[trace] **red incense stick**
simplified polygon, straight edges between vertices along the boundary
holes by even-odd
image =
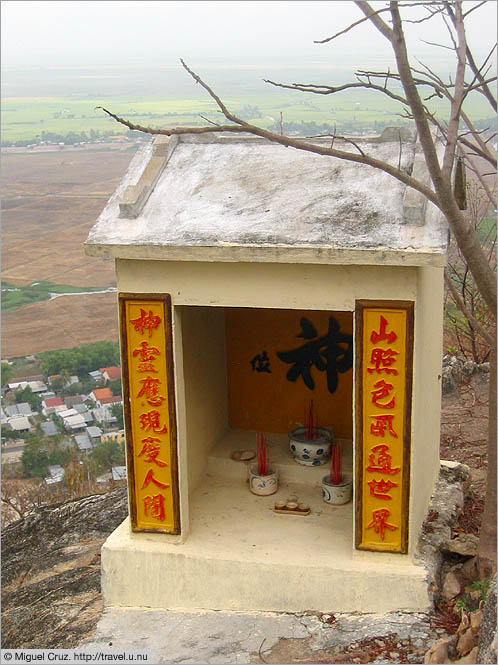
[[[310,403],[307,416],[307,436],[308,440],[314,440],[314,409],[313,400],[311,400]]]
[[[268,475],[269,463],[269,452],[267,444],[264,435],[261,433],[257,433],[256,437],[257,439],[256,445],[257,451],[257,457],[258,475],[263,476]]]
[[[341,483],[342,479],[342,473],[341,452],[339,444],[333,444],[332,451],[330,469],[330,480],[332,484],[337,485]]]

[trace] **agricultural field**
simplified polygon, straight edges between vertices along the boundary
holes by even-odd
[[[3,222],[2,281],[7,283],[3,294],[3,357],[13,357],[105,339],[117,340],[116,295],[106,290],[115,286],[113,262],[85,256],[83,245],[89,231],[127,167],[137,145],[123,139],[128,131],[95,107],[103,106],[135,123],[157,127],[177,124],[196,125],[221,119],[214,102],[180,67],[68,67],[2,69],[2,142],[40,143],[52,135],[71,138],[70,143],[88,138],[92,142],[76,149],[70,146],[39,146],[31,151],[20,147],[2,149],[3,173]],[[286,131],[302,135],[333,131],[349,134],[380,132],[386,125],[403,123],[397,102],[364,90],[351,90],[332,96],[305,94],[271,86],[263,82],[264,77],[283,82],[325,83],[339,85],[351,79],[350,74],[333,65],[309,69],[269,65],[226,67],[211,64],[197,69],[234,113],[260,126],[279,130],[281,116]],[[472,117],[484,120],[488,110],[478,95],[473,101]],[[104,135],[120,138],[116,144],[93,144]],[[444,101],[434,98],[432,111],[444,113]],[[68,293],[75,289],[79,292],[54,298],[49,294]],[[99,289],[106,292],[85,293]]]
[[[8,150],[3,150],[3,201],[2,282],[8,282],[7,288],[19,288],[20,291],[5,292],[2,333],[2,357],[10,357],[75,346],[80,343],[102,340],[117,340],[116,293],[101,291],[115,286],[114,262],[85,256],[83,244],[90,229],[127,168],[133,153],[125,149],[113,148],[98,153],[73,150],[14,153]],[[74,290],[80,293],[37,302],[46,293],[68,293]],[[19,303],[20,296],[32,297],[31,304]]]
[[[96,287],[76,287],[68,285],[60,285],[47,281],[33,282],[32,284],[24,286],[16,286],[6,281],[2,281],[1,286],[2,295],[1,310],[6,311],[16,309],[25,305],[48,300],[65,295],[86,293],[91,292],[100,292],[105,289]]]
[[[220,115],[213,100],[181,69],[155,68],[125,70],[115,67],[110,69],[66,70],[31,72],[30,86],[23,78],[27,72],[4,72],[2,112],[2,141],[40,141],[50,134],[68,135],[84,133],[89,139],[92,132],[120,136],[128,130],[108,117],[97,106],[103,106],[134,123],[153,127],[204,124],[203,116],[212,121],[219,121]],[[294,92],[265,84],[262,79],[266,76],[281,82],[303,81],[316,83],[339,84],[347,80],[347,73],[338,70],[322,68],[311,72],[296,68],[274,69],[262,67],[240,69],[206,68],[205,77],[233,112],[266,128],[277,128],[282,114],[284,123],[324,123],[342,133],[370,131],[406,121],[401,118],[402,109],[396,101],[368,90],[348,90],[332,96]],[[471,101],[473,119],[485,119],[489,114],[485,101],[478,94]],[[446,106],[445,101],[434,98],[429,104],[436,115],[444,113]]]

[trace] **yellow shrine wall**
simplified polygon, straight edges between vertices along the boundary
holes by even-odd
[[[312,390],[306,386],[301,375],[294,382],[287,379],[287,373],[293,365],[278,358],[277,351],[291,351],[311,341],[298,336],[301,332],[300,318],[305,317],[314,325],[319,337],[327,333],[331,314],[339,324],[341,333],[353,335],[353,317],[351,312],[240,308],[226,308],[225,316],[227,369],[229,400],[229,422],[231,427],[235,428],[284,433],[295,427],[305,425],[305,414],[312,399],[318,425],[331,427],[337,437],[352,439],[352,409],[353,375],[352,367],[344,373],[338,373],[338,387],[332,395],[328,390],[326,371],[320,371],[315,366],[311,366],[311,375],[315,384]],[[267,351],[271,372],[257,371],[252,368],[251,360]]]
[[[181,317],[182,339],[182,359],[177,365],[177,371],[181,364],[183,375],[184,398],[189,417],[185,424],[188,461],[188,487],[191,492],[197,487],[206,470],[208,453],[217,440],[227,430],[227,394],[224,323],[224,312],[222,308],[197,307],[178,307],[177,311]]]

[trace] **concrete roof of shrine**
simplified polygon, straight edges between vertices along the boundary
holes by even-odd
[[[87,254],[119,258],[186,261],[265,262],[343,264],[424,265],[441,266],[445,264],[448,235],[446,223],[439,211],[419,193],[378,169],[345,160],[289,148],[250,136],[186,135],[172,138],[159,136],[136,153],[124,177],[91,230],[85,245]],[[420,148],[409,130],[404,129],[402,139],[397,128],[390,128],[380,137],[354,139],[363,152],[403,169],[425,183],[430,182]],[[336,139],[334,147],[357,154],[358,147]],[[330,145],[330,139],[314,139],[317,144]]]

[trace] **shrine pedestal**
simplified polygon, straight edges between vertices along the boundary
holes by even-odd
[[[184,543],[162,534],[131,533],[128,519],[108,538],[102,550],[102,588],[105,606],[169,608],[174,609],[216,609],[248,611],[252,610],[290,612],[308,611],[381,612],[402,609],[421,611],[430,607],[425,568],[413,564],[411,558],[382,553],[353,551],[353,503],[341,506],[329,506],[322,501],[319,484],[328,467],[311,468],[299,466],[291,458],[285,435],[268,435],[273,445],[272,453],[280,471],[279,493],[268,497],[253,496],[247,487],[245,463],[230,460],[230,450],[252,446],[255,434],[238,430],[228,432],[211,452],[205,477],[192,494],[189,501],[190,530]],[[312,508],[309,516],[280,515],[273,512],[274,501],[295,494]],[[352,463],[345,454],[345,468]]]

